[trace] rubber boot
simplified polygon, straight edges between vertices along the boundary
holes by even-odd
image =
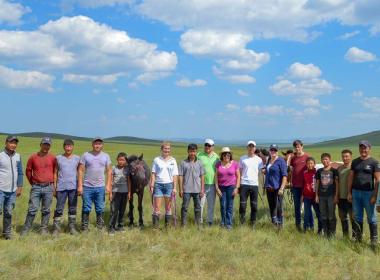
[[[170,225],[172,219],[172,215],[166,214],[165,217],[165,227],[171,226]]]
[[[104,227],[104,213],[100,213],[98,214],[97,212],[96,217],[96,225],[99,230],[102,230]]]
[[[328,221],[329,220],[322,220],[322,227],[324,235],[327,237],[329,236]]]
[[[187,212],[183,209],[181,209],[181,225],[182,227],[186,225],[187,217]]]
[[[3,235],[6,240],[10,240],[11,239],[12,223],[12,216],[4,213],[3,222]]]
[[[27,214],[25,222],[22,230],[20,234],[22,237],[26,235],[28,233],[32,226],[35,216],[33,215],[31,215]]]
[[[348,238],[349,236],[349,225],[348,220],[341,220],[342,231],[343,235],[344,238]]]
[[[57,237],[59,234],[61,230],[61,217],[54,217],[53,224],[53,231],[52,235],[55,237]]]
[[[336,220],[329,220],[329,238],[333,238],[335,237],[336,229]]]
[[[378,231],[377,224],[369,224],[370,236],[370,240],[372,250],[377,248],[378,238]]]
[[[68,220],[68,224],[69,232],[72,236],[73,235],[77,234],[76,225],[76,215],[69,215]]]
[[[196,211],[195,214],[195,222],[199,229],[201,226],[201,213],[200,211]]]
[[[158,229],[159,227],[159,215],[155,214],[152,214],[152,219],[153,227],[154,229]]]
[[[353,223],[353,234],[355,241],[360,242],[362,241],[363,223],[363,222],[360,223],[355,221]]]
[[[245,214],[240,214],[240,222],[242,225],[245,224],[246,221]]]
[[[41,235],[47,235],[49,233],[48,228],[49,221],[50,217],[50,213],[48,214],[42,214],[41,220],[41,224],[40,231]]]
[[[88,232],[89,230],[89,213],[86,213],[82,212],[81,230],[83,232]]]

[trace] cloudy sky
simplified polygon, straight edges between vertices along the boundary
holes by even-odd
[[[377,0],[348,1],[344,0],[157,0],[76,0],[38,1],[0,0],[0,57],[1,131],[10,132],[45,131],[87,136],[108,136],[125,135],[155,138],[196,138],[211,137],[219,139],[277,139],[310,137],[347,136],[380,129],[380,6]]]

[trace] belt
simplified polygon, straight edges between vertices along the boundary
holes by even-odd
[[[34,185],[42,187],[46,187],[54,184],[52,183],[54,182],[51,182],[47,183],[34,183]]]

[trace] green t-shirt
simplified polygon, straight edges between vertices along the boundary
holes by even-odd
[[[203,163],[205,170],[205,184],[212,185],[210,184],[215,184],[215,165],[219,160],[219,159],[218,155],[214,152],[209,155],[207,153],[203,152],[199,152],[197,156],[198,159]]]
[[[339,179],[339,198],[342,199],[347,199],[348,191],[348,176],[350,172],[351,168],[350,166],[346,167],[342,165],[343,166],[338,167]]]

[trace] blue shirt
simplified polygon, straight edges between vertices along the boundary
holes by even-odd
[[[271,188],[276,190],[280,188],[282,181],[282,180],[285,175],[286,178],[287,174],[287,165],[284,159],[280,157],[278,157],[271,166],[268,164],[266,168],[265,185],[266,188]]]

